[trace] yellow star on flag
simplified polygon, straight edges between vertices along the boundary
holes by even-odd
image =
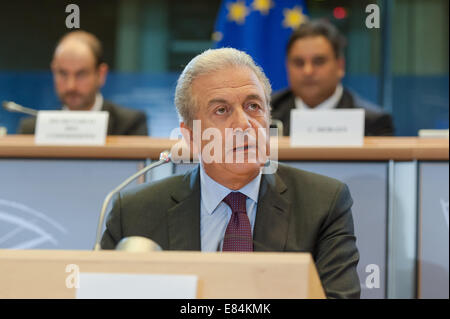
[[[302,7],[298,6],[296,6],[292,9],[284,9],[283,12],[284,15],[283,26],[287,28],[297,29],[301,24],[307,20],[307,16],[303,14],[302,9]]]
[[[250,13],[248,9],[245,4],[245,1],[235,1],[237,2],[227,4],[227,7],[229,11],[228,18],[229,20],[234,21],[239,24],[243,24],[245,21],[246,16]]]
[[[267,15],[271,8],[274,7],[274,2],[273,4],[272,0],[254,0],[252,4],[254,10],[256,11],[260,11],[262,14]]]

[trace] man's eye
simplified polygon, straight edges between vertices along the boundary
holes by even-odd
[[[320,66],[321,65],[325,64],[326,60],[327,59],[322,58],[318,58],[318,59],[313,60],[314,65]]]
[[[294,66],[297,67],[303,67],[304,65],[304,61],[299,59],[295,59],[291,61]]]
[[[77,77],[80,78],[86,77],[87,76],[87,72],[85,71],[81,71],[77,73]]]
[[[216,109],[215,113],[219,115],[225,114],[227,110],[226,109],[225,107],[218,107],[220,108]]]
[[[251,111],[255,111],[261,108],[260,107],[259,105],[255,103],[252,103],[248,105],[247,108],[248,109]]]

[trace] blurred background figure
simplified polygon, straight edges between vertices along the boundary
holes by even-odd
[[[107,64],[103,60],[103,52],[101,43],[93,34],[83,31],[73,31],[64,36],[56,47],[51,65],[56,92],[63,106],[63,110],[78,111],[105,111],[109,112],[108,135],[147,135],[147,128],[146,117],[144,113],[119,106],[105,100],[100,92],[101,87],[105,84],[108,68]],[[19,134],[34,134],[36,122],[35,116],[22,120],[19,129]]]
[[[290,117],[292,109],[309,109],[320,110],[361,108],[365,110],[365,136],[392,135],[394,132],[391,115],[382,112],[380,108],[365,100],[343,87],[341,82],[345,74],[345,62],[344,55],[345,39],[333,25],[325,20],[316,20],[303,23],[298,29],[294,31],[288,42],[286,50],[286,65],[289,82],[289,88],[275,93],[272,98],[272,118],[282,121],[284,130],[283,135],[290,135]]]

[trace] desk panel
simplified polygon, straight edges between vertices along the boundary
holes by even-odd
[[[99,215],[104,198],[110,191],[130,175],[136,172],[139,161],[89,160],[50,160],[28,159],[0,159],[0,248],[27,249],[64,249],[89,250],[93,248]]]
[[[361,298],[384,298],[386,286],[386,270],[387,208],[388,162],[375,162],[371,163],[353,162],[286,162],[286,164],[305,170],[335,178],[347,184],[350,190],[354,203],[352,207],[352,213],[354,221],[355,233],[357,240],[357,245],[360,255],[360,261],[358,265],[358,272],[361,284]],[[371,280],[372,276],[377,276],[376,271],[379,275],[379,285],[375,285]],[[370,282],[368,287],[366,280]]]
[[[424,162],[419,165],[419,254],[419,279],[418,292],[420,298],[449,298],[449,164],[441,162]]]

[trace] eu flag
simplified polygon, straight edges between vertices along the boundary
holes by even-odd
[[[294,29],[298,28],[307,18],[306,16],[307,12],[304,0],[223,0],[221,6],[216,23],[215,30],[213,37],[216,43],[216,48],[225,47],[232,47],[246,52],[261,66],[268,77],[274,90],[281,89],[287,86],[287,82],[285,66],[285,50],[289,37]]]

